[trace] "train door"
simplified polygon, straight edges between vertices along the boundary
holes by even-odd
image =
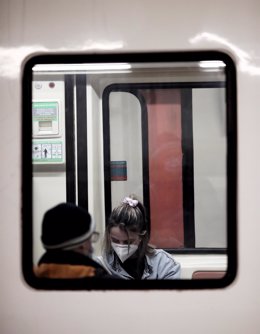
[[[112,192],[112,207],[125,195],[132,191],[144,202],[151,227],[151,243],[164,248],[179,248],[184,246],[183,219],[183,157],[186,146],[183,147],[182,120],[189,111],[181,106],[181,90],[177,88],[170,88],[171,84],[162,84],[158,85],[145,83],[147,84],[117,85],[112,85],[105,90],[104,97],[104,114],[111,116],[104,119],[105,129],[108,138],[104,144],[104,149],[110,151],[112,157],[107,156],[107,165],[111,165],[110,171],[112,175],[107,175],[107,198]],[[121,191],[122,183],[128,183],[133,179],[131,187],[124,187]],[[127,151],[131,152],[131,160],[125,156]],[[118,177],[124,172],[124,182]],[[107,100],[110,93],[110,111]],[[111,183],[112,191],[110,188],[109,178],[115,181]],[[133,161],[136,166],[127,166]],[[108,215],[111,209],[111,205],[108,204]],[[122,118],[118,124],[119,114]],[[106,126],[110,122],[110,128]],[[188,137],[192,140],[192,134]],[[192,191],[190,198],[192,202]],[[187,117],[187,121],[192,118]],[[109,138],[112,142],[110,146]]]
[[[189,262],[197,261],[198,269],[205,271],[212,261],[216,261],[216,271],[226,272],[227,261],[226,252],[227,244],[225,208],[225,160],[227,147],[223,136],[225,129],[224,111],[225,107],[225,92],[223,81],[176,82],[115,84],[106,87],[103,96],[104,130],[104,146],[106,217],[124,195],[133,192],[144,202],[150,224],[152,244],[178,256],[183,265],[183,277],[192,277],[193,271]],[[210,143],[211,151],[206,152],[205,148]],[[220,180],[219,189],[214,188]],[[135,163],[129,166],[129,160]]]

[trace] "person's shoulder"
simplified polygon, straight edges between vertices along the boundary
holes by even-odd
[[[92,258],[83,255],[84,259],[84,263],[83,264],[84,266],[89,268],[93,268],[93,273],[94,273],[93,277],[97,278],[110,279],[111,277],[111,276],[100,263],[99,264],[97,260],[96,262],[96,258]]]
[[[156,261],[158,263],[177,263],[174,258],[173,255],[167,252],[162,249],[154,249],[152,253],[148,254],[147,254],[150,261]]]
[[[164,258],[172,258],[171,254],[167,252],[162,249],[154,249],[152,253],[151,254],[152,257],[156,257],[155,256],[159,258],[161,257]]]

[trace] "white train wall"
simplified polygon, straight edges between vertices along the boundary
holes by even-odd
[[[0,4],[0,49],[1,141],[1,171],[0,252],[2,269],[0,283],[0,333],[71,333],[101,333],[105,331],[111,333],[134,332],[197,333],[258,333],[260,328],[259,314],[260,304],[259,286],[260,270],[258,264],[258,243],[260,228],[259,197],[260,181],[258,172],[260,163],[258,154],[260,137],[258,127],[260,119],[259,108],[260,68],[259,57],[260,3],[256,1],[219,1],[215,4],[202,0],[192,2],[185,0],[181,2],[165,0],[159,3],[147,1],[73,1],[12,1],[3,0]],[[22,63],[28,55],[39,52],[102,52],[204,50],[223,50],[231,54],[236,63],[238,91],[238,230],[238,271],[236,279],[229,287],[220,290],[176,291],[76,291],[37,291],[29,287],[22,278],[21,259],[21,84]],[[38,222],[44,209],[40,207],[42,201],[38,200],[33,203]],[[61,188],[65,187],[61,170],[56,176]],[[62,200],[65,193],[61,191],[57,196]],[[50,197],[49,204],[45,202],[46,207],[54,202]],[[94,104],[99,104],[93,93]],[[43,184],[48,188],[48,177]],[[89,205],[94,209],[96,202]],[[42,180],[38,179],[40,189]],[[102,221],[102,214],[97,220]],[[37,239],[40,233],[36,230]]]

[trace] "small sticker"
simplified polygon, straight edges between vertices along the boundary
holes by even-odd
[[[112,161],[110,162],[111,172],[111,181],[126,181],[127,179],[127,162],[125,161]]]
[[[58,115],[58,103],[56,102],[33,102],[32,105],[33,122],[48,121],[57,121]]]
[[[62,142],[33,142],[32,149],[32,159],[34,163],[58,163],[63,162],[62,147]]]

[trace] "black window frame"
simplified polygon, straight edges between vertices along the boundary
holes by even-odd
[[[22,66],[22,121],[21,125],[22,131],[21,149],[22,155],[22,167],[21,174],[22,178],[21,193],[22,246],[21,250],[22,270],[24,280],[32,288],[46,290],[145,290],[200,289],[212,289],[223,288],[231,284],[235,280],[237,269],[237,125],[236,66],[231,56],[221,51],[200,51],[164,52],[156,52],[92,54],[45,54],[33,55],[25,60]],[[227,249],[226,253],[228,258],[227,265],[227,271],[224,277],[220,279],[182,280],[129,280],[107,280],[97,279],[84,281],[76,279],[68,280],[60,279],[54,280],[37,278],[33,271],[33,238],[32,167],[31,145],[32,141],[32,119],[31,115],[33,66],[40,64],[108,63],[128,62],[146,63],[148,59],[151,62],[179,62],[218,61],[223,61],[226,65],[225,71],[226,79],[226,90],[227,152]]]

